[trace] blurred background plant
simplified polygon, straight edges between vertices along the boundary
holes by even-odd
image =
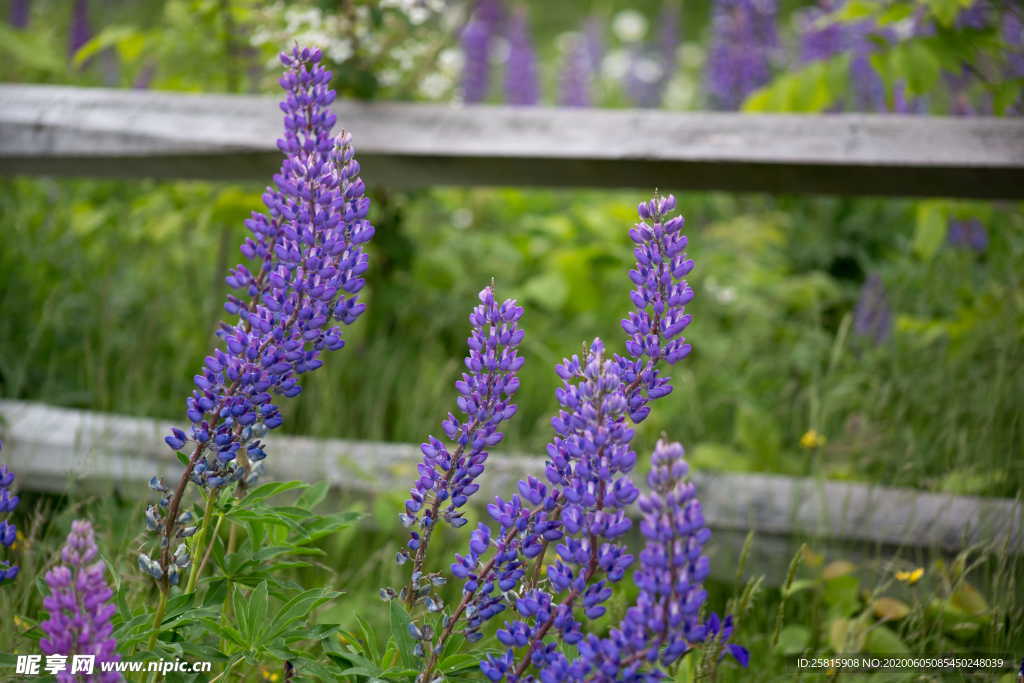
[[[0,80],[187,91],[271,93],[277,85],[273,55],[293,41],[323,44],[341,97],[471,103],[771,111],[984,115],[1020,115],[1024,68],[1021,6],[1010,0],[919,0],[812,2],[609,0],[577,3],[419,0],[258,2],[254,0],[11,0],[1,3]],[[695,261],[693,356],[674,378],[677,389],[639,432],[638,449],[649,449],[663,429],[687,443],[694,469],[770,472],[875,482],[953,493],[1012,497],[1024,490],[1024,393],[1024,220],[1019,203],[678,193]],[[627,231],[641,192],[439,188],[400,193],[377,187],[368,176],[377,232],[369,275],[370,309],[353,329],[347,356],[312,378],[287,417],[291,433],[413,443],[435,427],[437,405],[449,403],[466,332],[465,304],[490,279],[526,306],[520,413],[509,425],[505,450],[536,453],[548,438],[555,378],[550,369],[578,339],[619,335],[616,322],[630,307],[622,285],[629,258]],[[182,402],[223,312],[224,276],[263,188],[255,184],[7,178],[0,181],[0,396],[181,421]],[[895,580],[896,567],[875,562],[873,579],[806,561],[799,589],[784,601],[785,627],[773,645],[774,609],[755,611],[741,628],[756,660],[782,667],[781,655],[842,640],[896,639],[916,653],[947,644],[967,649],[1024,642],[994,611],[1018,587],[977,580],[987,598],[955,598],[973,562],[947,580],[928,562],[916,587]],[[354,599],[320,617],[359,631],[350,614],[378,614],[375,590],[400,580],[390,562],[402,536],[395,517],[400,499],[383,496],[361,503],[377,522],[321,541],[330,556],[315,567],[297,569],[311,585],[327,566]],[[81,506],[91,506],[108,548],[128,548],[131,534],[115,521],[132,503],[28,495],[18,510],[22,572],[35,577],[64,534]],[[3,614],[28,615],[32,585],[26,580],[2,595]],[[941,626],[950,606],[967,612],[951,622],[980,624],[971,641]],[[9,651],[32,625],[3,620],[1,650]],[[384,658],[388,619],[373,615],[365,627],[376,634]],[[731,34],[759,48],[740,55],[727,49]],[[129,576],[132,557],[116,555],[108,563]],[[712,586],[712,605],[724,603],[725,586]],[[778,604],[786,590],[760,597],[760,604]],[[749,77],[731,82],[719,75],[739,72]]]

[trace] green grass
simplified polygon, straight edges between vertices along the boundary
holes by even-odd
[[[641,429],[639,446],[646,449],[662,431],[685,442],[698,468],[813,474],[970,494],[1012,496],[1024,488],[1022,422],[1024,395],[1024,294],[1017,265],[1024,259],[1024,219],[1009,206],[957,205],[957,210],[984,215],[992,243],[983,255],[944,247],[927,256],[915,252],[916,204],[896,201],[804,199],[690,194],[680,197],[696,268],[692,356],[674,370],[677,389]],[[419,442],[451,408],[475,293],[494,279],[500,296],[515,296],[526,306],[520,414],[509,424],[508,450],[539,452],[548,438],[555,380],[552,365],[594,335],[621,349],[620,319],[629,308],[626,272],[631,256],[626,230],[632,224],[638,193],[438,190],[408,195],[377,195],[372,215],[379,229],[372,251],[368,313],[350,330],[349,345],[306,380],[303,396],[285,406],[287,432],[317,436]],[[5,240],[1,252],[0,396],[181,421],[190,379],[210,347],[224,294],[223,272],[237,260],[244,216],[260,206],[257,187],[182,183],[15,180],[0,185]],[[876,348],[853,335],[850,320],[860,284],[868,272],[881,273],[895,318],[893,338]],[[811,428],[825,435],[828,443],[816,453],[800,448],[800,437]]]

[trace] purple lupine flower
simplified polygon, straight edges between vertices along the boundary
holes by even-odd
[[[300,376],[322,366],[321,353],[343,348],[342,325],[352,324],[366,308],[358,299],[369,261],[363,247],[375,233],[367,218],[369,204],[348,131],[330,134],[337,117],[329,108],[336,94],[329,87],[332,73],[320,65],[321,50],[297,47],[280,57],[287,70],[279,82],[288,93],[282,104],[285,131],[277,146],[286,155],[274,184],[262,196],[268,212],[254,213],[245,223],[253,234],[240,246],[243,255],[259,264],[255,274],[244,265],[234,267],[225,281],[241,295],[228,295],[225,310],[239,318],[236,324],[221,323],[218,334],[224,345],[206,357],[202,372],[194,377],[195,390],[186,402],[190,433],[174,427],[164,441],[176,451],[190,441],[196,445],[184,474],[197,484],[213,489],[256,476],[266,452],[259,438],[284,422],[273,395],[291,398],[301,393]],[[151,506],[146,518],[150,529],[162,527],[165,538],[190,536],[197,528],[177,517],[180,488],[172,499],[162,481],[154,480],[150,486],[164,495],[159,506]],[[174,581],[168,544],[164,545],[159,568],[150,563],[143,568],[156,577]]]
[[[9,22],[12,27],[20,29],[24,29],[28,26],[30,15],[30,4],[29,0],[12,0],[9,9]]]
[[[949,221],[947,240],[950,245],[954,247],[968,249],[981,252],[987,248],[988,242],[988,236],[987,231],[979,219],[974,218],[965,220],[953,219]]]
[[[673,390],[668,376],[661,374],[658,367],[661,361],[671,365],[685,358],[693,349],[682,334],[693,318],[685,310],[695,294],[684,278],[693,270],[694,262],[686,255],[687,237],[681,232],[685,222],[682,216],[668,217],[676,207],[675,196],[669,195],[641,203],[639,209],[641,220],[629,233],[634,243],[635,266],[628,275],[635,286],[630,295],[635,308],[620,324],[628,336],[626,344],[627,356],[617,358],[629,383],[627,394],[631,418],[636,423],[643,421],[650,412],[649,401],[669,394]]]
[[[583,40],[587,53],[589,59],[591,72],[595,74],[600,72],[605,52],[604,25],[600,18],[596,16],[591,16],[586,20],[583,30]]]
[[[591,94],[592,70],[590,53],[584,38],[579,36],[571,41],[559,75],[559,105],[567,107],[588,107],[592,105]]]
[[[657,44],[649,46],[638,46],[633,50],[624,81],[625,92],[635,107],[654,108],[661,106],[665,90],[677,66],[677,52],[679,44],[679,27],[680,17],[678,5],[673,4],[665,4],[659,17],[659,32]]]
[[[1024,77],[1024,19],[1019,12],[1010,8],[1002,14],[1002,39],[1010,48],[1007,52],[1007,78],[1019,78]]]
[[[3,517],[0,521],[0,546],[9,549],[15,542],[17,538],[17,530],[15,525],[9,521],[10,514],[14,511],[20,500],[18,496],[11,493],[10,489],[15,479],[14,473],[9,470],[6,464],[0,464],[0,513]],[[13,564],[7,560],[0,560],[0,584],[15,579],[19,572],[19,566]],[[0,442],[0,451],[4,443]]]
[[[74,0],[69,31],[68,56],[72,59],[78,51],[92,38],[92,31],[90,25],[88,14],[89,14],[88,0]]]
[[[739,109],[746,97],[769,81],[771,77],[771,65],[778,47],[775,0],[715,0],[712,44],[709,52],[706,77],[707,89],[713,105],[718,109],[733,110]]]
[[[156,73],[157,67],[156,63],[152,62],[148,62],[139,71],[133,83],[132,88],[142,90],[149,89]]]
[[[828,59],[842,52],[846,46],[846,32],[843,24],[834,22],[830,23],[823,23],[823,17],[838,8],[840,2],[836,0],[821,0],[817,6],[801,11],[798,15],[798,21],[800,29],[800,48],[799,59],[803,64]]]
[[[647,478],[649,492],[640,495],[638,506],[643,514],[640,528],[646,542],[633,577],[640,593],[620,624],[604,639],[591,634],[579,644],[580,657],[571,663],[563,656],[557,656],[541,676],[546,680],[591,680],[614,671],[614,680],[662,680],[667,676],[661,667],[670,667],[694,645],[713,635],[724,644],[732,634],[732,617],[720,621],[715,613],[704,623],[700,623],[699,612],[708,595],[702,585],[710,570],[709,560],[701,550],[710,537],[693,484],[686,480],[687,466],[682,445],[659,440],[652,456],[652,466]],[[749,661],[749,652],[739,645],[726,644],[723,651],[732,654],[745,668]]]
[[[555,369],[563,383],[555,394],[562,408],[552,422],[556,435],[547,448],[546,483],[531,476],[519,482],[518,492],[507,499],[499,498],[487,508],[497,531],[482,523],[472,535],[467,554],[456,554],[451,573],[464,581],[462,601],[451,618],[464,621],[463,635],[471,641],[480,639],[482,624],[509,607],[512,593],[531,566],[538,571],[550,543],[557,542],[558,559],[548,569],[546,590],[533,585],[519,592],[511,604],[519,615],[496,633],[506,650],[481,662],[481,670],[492,680],[518,680],[529,666],[554,666],[558,660],[555,644],[546,638],[557,633],[559,642],[578,643],[584,638],[583,625],[574,615],[577,608],[590,620],[603,614],[613,584],[621,579],[633,558],[617,540],[631,525],[624,511],[639,494],[628,476],[636,457],[630,446],[633,435],[631,424],[647,418],[650,401],[668,394],[673,388],[659,372],[661,362],[674,363],[686,356],[691,348],[680,335],[691,319],[683,310],[694,294],[683,279],[694,265],[686,256],[681,218],[668,218],[676,205],[672,196],[641,203],[639,210],[641,221],[631,231],[637,263],[629,276],[637,288],[630,294],[636,309],[622,323],[627,335],[627,356],[607,356],[602,342],[596,339],[583,356],[567,359]]]
[[[482,102],[486,99],[490,88],[491,57],[494,38],[505,17],[505,10],[501,0],[479,0],[476,5],[469,21],[463,29],[461,39],[464,60],[462,88],[462,102],[470,104]]]
[[[540,89],[536,54],[531,40],[525,12],[519,11],[510,18],[507,29],[507,36],[509,51],[505,66],[505,102],[512,105],[527,106],[537,105],[540,98]]]
[[[468,341],[469,353],[465,360],[467,371],[455,385],[459,393],[457,403],[462,419],[449,412],[441,427],[455,447],[451,452],[440,439],[431,436],[420,446],[425,458],[418,468],[419,478],[412,489],[401,518],[403,525],[412,529],[407,548],[415,553],[414,573],[421,572],[431,534],[441,518],[456,528],[466,524],[462,509],[480,486],[474,482],[484,470],[489,448],[501,442],[503,435],[497,428],[516,413],[517,407],[511,400],[519,386],[518,372],[525,360],[517,354],[517,348],[525,334],[517,325],[523,311],[512,298],[498,303],[490,286],[479,293],[480,304],[469,315],[472,331]],[[410,555],[405,551],[399,553],[399,562],[405,562]]]
[[[109,601],[113,594],[104,578],[105,564],[99,557],[92,525],[86,520],[77,520],[72,523],[71,529],[61,553],[61,564],[48,571],[44,579],[51,592],[42,602],[51,617],[39,625],[46,635],[40,642],[40,648],[45,655],[94,655],[98,672],[100,663],[120,662],[116,641],[112,636],[113,627],[111,621],[116,609]],[[118,681],[122,679],[117,672],[107,672],[86,676],[73,675],[67,670],[57,675],[57,681],[71,683],[81,680]]]
[[[618,363],[606,355],[603,343],[596,338],[582,358],[574,356],[555,367],[564,382],[556,394],[562,409],[552,422],[556,435],[549,445],[546,472],[550,487],[532,478],[520,482],[519,493],[508,502],[499,498],[488,510],[501,527],[500,538],[519,523],[522,499],[540,508],[531,531],[529,523],[518,549],[523,555],[499,567],[499,589],[504,592],[515,586],[528,559],[541,553],[544,532],[560,542],[554,547],[558,557],[547,567],[547,590],[532,589],[516,602],[517,620],[505,622],[495,635],[507,649],[501,656],[490,656],[481,661],[481,669],[491,680],[519,680],[528,666],[544,667],[557,656],[556,642],[576,644],[584,638],[584,624],[575,617],[579,608],[588,621],[604,615],[613,584],[621,580],[634,559],[619,540],[632,526],[624,511],[639,495],[629,476],[637,457],[630,445],[635,432],[630,425],[626,386]],[[561,529],[549,528],[538,534],[537,521],[554,522],[556,515]],[[500,580],[512,568],[507,583]]]
[[[880,277],[876,274],[871,274],[862,287],[859,298],[854,311],[853,326],[856,335],[877,345],[883,343],[889,338],[892,328],[892,315],[883,283]]]

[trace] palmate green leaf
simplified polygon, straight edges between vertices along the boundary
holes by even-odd
[[[269,498],[291,490],[304,489],[309,486],[304,482],[295,480],[286,482],[270,482],[260,485],[253,489],[243,498],[238,502],[242,506],[246,506],[263,501]]]
[[[257,587],[248,597],[246,602],[249,613],[249,634],[255,647],[256,641],[261,640],[260,636],[267,631],[267,617],[269,606],[268,586],[266,582],[261,582]]]
[[[296,541],[302,545],[306,545],[326,536],[336,533],[350,526],[362,517],[361,513],[350,511],[322,516],[315,516],[302,524],[304,531]]]
[[[207,629],[222,639],[229,641],[240,647],[247,647],[247,643],[241,632],[232,626],[228,625],[222,625],[216,618],[204,618],[199,620]]]
[[[273,619],[268,631],[269,638],[274,639],[280,636],[295,623],[308,617],[311,612],[321,605],[340,596],[341,592],[317,588],[305,591],[295,596],[283,605]]]
[[[325,498],[329,490],[329,483],[326,481],[319,481],[311,486],[301,494],[296,502],[296,506],[303,508],[307,510],[311,510],[321,503]]]

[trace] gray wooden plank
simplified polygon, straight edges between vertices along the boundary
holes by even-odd
[[[694,478],[709,526],[739,540],[751,528],[764,538],[805,537],[874,544],[955,551],[976,544],[1003,546],[1011,553],[1024,555],[1024,508],[1020,501],[939,494],[857,483],[831,482],[771,475],[696,472]],[[170,422],[67,409],[44,404],[6,400],[0,402],[0,437],[7,444],[2,456],[20,476],[21,487],[57,492],[114,481],[126,493],[148,494],[144,483],[155,473],[172,479],[181,468],[162,441]],[[371,493],[402,490],[412,483],[420,454],[416,445],[333,439],[324,440],[274,434],[267,438],[271,455],[266,461],[270,476],[278,479],[325,480],[339,488]],[[482,481],[481,500],[514,492],[517,480],[528,474],[543,475],[543,458],[493,453]]]
[[[621,187],[903,196],[937,196],[1016,199],[1024,197],[1024,120],[972,117],[956,118],[850,114],[814,115],[755,115],[731,113],[682,113],[654,111],[342,102],[336,105],[340,124],[352,131],[366,178],[372,183],[401,187],[441,185],[492,185]],[[268,180],[280,157],[274,145],[281,125],[275,98],[25,85],[0,85],[0,174]]]

